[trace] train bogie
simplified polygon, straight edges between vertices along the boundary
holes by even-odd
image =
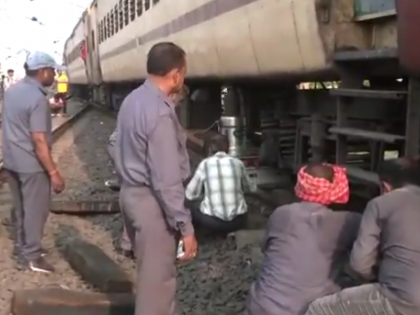
[[[147,77],[146,65],[147,53],[154,44],[165,41],[175,42],[186,51],[188,64],[188,82],[191,94],[177,110],[182,124],[189,131],[189,140],[200,146],[201,138],[196,138],[197,130],[205,130],[216,121],[220,121],[228,102],[221,97],[222,85],[230,85],[234,96],[230,106],[236,108],[235,102],[242,104],[232,117],[245,120],[246,140],[257,147],[264,147],[264,137],[276,134],[273,152],[280,151],[283,161],[278,165],[291,166],[295,170],[310,159],[357,165],[355,174],[349,167],[349,175],[363,182],[372,180],[370,172],[379,169],[385,150],[396,150],[409,156],[418,155],[420,139],[418,99],[420,66],[418,55],[420,48],[420,38],[417,31],[420,18],[420,2],[408,0],[176,0],[95,0],[82,17],[65,46],[70,83],[90,87],[95,99],[117,108],[124,96]],[[71,54],[79,50],[82,42],[87,46],[86,60]],[[264,129],[262,119],[264,112],[273,120],[273,126]],[[318,88],[305,92],[298,83],[310,81],[306,86]],[[392,135],[398,135],[398,143],[382,143]],[[336,81],[324,84],[313,81]],[[270,166],[276,160],[269,156]]]

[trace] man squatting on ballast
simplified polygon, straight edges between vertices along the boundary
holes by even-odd
[[[306,166],[299,171],[295,192],[301,201],[280,207],[270,217],[262,247],[264,257],[258,277],[251,287],[247,307],[250,315],[378,315],[412,315],[420,313],[420,237],[418,231],[420,223],[420,163],[418,159],[401,158],[384,162],[379,174],[383,187],[383,194],[370,201],[362,215],[344,211],[334,212],[327,207],[335,203],[346,203],[349,195],[348,181],[344,168],[326,164]],[[356,282],[365,284],[348,288]],[[347,265],[347,253],[351,254]],[[350,275],[353,281],[347,281]]]

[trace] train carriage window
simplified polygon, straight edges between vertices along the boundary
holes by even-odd
[[[102,34],[103,32],[102,38],[103,43],[106,39],[106,26],[105,17],[102,22]]]
[[[143,12],[143,0],[137,0],[137,16],[141,16]]]
[[[119,30],[119,16],[118,5],[115,5],[114,10],[114,14],[115,32],[116,34]]]
[[[144,7],[145,11],[148,11],[150,8],[150,0],[145,0],[144,3]]]
[[[95,33],[93,29],[91,32],[91,41],[92,51],[96,50],[95,49],[95,45],[96,47],[95,42]]]
[[[101,26],[101,41],[102,43],[105,39],[104,28],[104,22],[102,19]]]
[[[109,23],[109,14],[107,14],[105,18],[105,40],[109,38],[110,37],[109,26],[110,26]]]
[[[130,0],[129,7],[130,5],[130,21],[134,21],[136,16],[136,9],[135,4],[136,6],[136,1],[134,0]]]
[[[102,22],[100,22],[97,24],[98,34],[98,43],[100,44],[102,41]]]
[[[124,14],[123,16],[124,11],[123,4],[123,0],[120,0],[119,3],[119,26],[120,30],[123,29],[124,25]]]
[[[107,19],[107,15],[105,15],[104,20],[104,40],[105,42],[108,38],[108,26]]]
[[[101,32],[102,42],[105,41],[105,23],[104,19],[102,19],[101,26]]]
[[[129,21],[129,4],[128,0],[124,0],[124,25],[128,25]]]
[[[110,36],[113,36],[115,32],[113,31],[115,30],[114,23],[114,12],[115,11],[111,10],[110,15]]]
[[[110,11],[107,15],[107,22],[108,32],[107,36],[109,39],[112,35],[111,31],[112,31],[111,15]]]
[[[102,20],[102,41],[105,41],[106,39],[106,32],[105,27],[106,29],[106,25],[105,16]]]

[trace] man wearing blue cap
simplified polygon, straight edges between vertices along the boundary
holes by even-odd
[[[38,272],[49,273],[54,271],[53,267],[43,258],[44,254],[41,245],[44,227],[48,217],[51,194],[51,186],[55,193],[61,193],[66,186],[52,158],[51,152],[52,140],[52,125],[50,109],[46,96],[47,93],[45,89],[53,84],[55,76],[55,70],[59,67],[51,55],[41,52],[33,52],[28,55],[24,66],[26,73],[25,78],[11,86],[5,93],[3,109],[2,134],[2,150],[4,167],[8,173],[8,182],[12,193],[13,203],[12,222],[15,233],[15,254],[20,267],[25,267]]]

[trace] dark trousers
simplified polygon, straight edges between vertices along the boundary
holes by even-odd
[[[15,242],[15,250],[17,254],[21,255],[28,260],[34,260],[40,257],[41,253],[41,243],[44,231],[44,227],[48,217],[51,197],[51,184],[48,174],[44,172],[30,173],[18,173],[11,171],[7,171],[7,179],[12,195],[13,203],[13,207],[11,219],[12,231]]]
[[[133,246],[135,253],[137,266],[135,315],[170,315],[181,314],[176,312],[176,254],[177,242],[176,233],[171,229],[167,225],[164,213],[150,188],[144,187],[126,187],[122,186],[120,193],[120,205],[127,230],[128,236]]]
[[[247,213],[239,215],[230,221],[226,221],[216,217],[205,214],[201,212],[200,207],[201,201],[192,201],[186,200],[186,206],[190,209],[192,217],[193,223],[197,228],[203,228],[208,230],[214,232],[222,234],[226,234],[242,229],[246,226],[247,220]]]

